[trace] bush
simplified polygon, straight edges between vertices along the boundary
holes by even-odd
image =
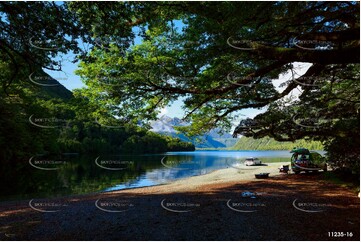
[[[335,168],[347,171],[348,170],[355,174],[359,174],[360,168],[360,156],[359,151],[360,143],[359,138],[353,137],[338,137],[340,138],[335,138],[325,143],[325,150],[327,151],[327,155],[329,163]]]

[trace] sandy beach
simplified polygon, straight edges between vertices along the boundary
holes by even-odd
[[[146,192],[157,193],[180,192],[196,190],[200,187],[207,185],[222,183],[236,182],[245,181],[261,181],[261,179],[256,179],[254,174],[263,173],[270,173],[269,177],[277,176],[280,175],[278,168],[284,165],[289,165],[289,162],[277,162],[275,163],[271,163],[254,166],[247,166],[243,165],[235,166],[231,166],[225,169],[216,170],[211,172],[204,175],[188,177],[186,178],[180,179],[168,184],[151,187],[142,188],[134,189],[130,189],[135,193],[141,193]],[[123,192],[121,189],[120,191],[110,192],[114,194]]]
[[[279,174],[278,167],[284,163],[273,163],[262,166],[229,168],[215,171],[205,175],[186,178],[164,185],[77,196],[71,196],[55,199],[32,201],[4,202],[0,203],[0,239],[5,240],[237,240],[359,240],[359,199],[353,190],[322,180],[322,172],[305,174]],[[347,237],[333,237],[328,233],[337,231],[349,232]],[[264,172],[270,173],[269,179],[255,179],[254,174]]]

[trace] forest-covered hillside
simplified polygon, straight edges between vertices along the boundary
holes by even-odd
[[[36,154],[63,153],[84,153],[88,154],[95,153],[125,153],[130,154],[159,153],[169,151],[191,151],[195,149],[192,143],[182,141],[178,138],[174,138],[152,132],[144,125],[140,126],[136,123],[118,119],[113,115],[105,112],[101,104],[97,102],[92,102],[84,96],[84,90],[79,89],[72,92],[68,90],[57,81],[42,71],[40,71],[31,77],[23,76],[24,82],[14,83],[6,89],[8,93],[1,93],[0,111],[2,114],[0,118],[0,158],[2,163],[13,162],[21,162]],[[38,83],[37,79],[42,80],[46,79],[46,83]],[[0,69],[5,69],[1,64]],[[16,95],[12,94],[17,91]]]
[[[229,149],[234,150],[290,150],[295,147],[302,147],[306,148],[310,150],[323,150],[323,146],[322,146],[321,142],[316,141],[312,141],[303,139],[304,140],[298,140],[295,142],[280,142],[268,137],[257,139],[247,137],[243,137],[238,140],[238,141],[234,146]]]

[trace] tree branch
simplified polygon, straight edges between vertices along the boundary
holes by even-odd
[[[295,47],[296,48],[291,48],[273,47],[257,44],[253,51],[254,55],[261,56],[262,58],[280,61],[287,63],[298,62],[303,62],[323,64],[337,64],[360,63],[360,48],[358,44],[358,46],[341,49],[329,50],[307,50]]]

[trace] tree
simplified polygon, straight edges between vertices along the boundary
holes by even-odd
[[[269,78],[277,76],[292,66],[286,64],[296,61],[314,62],[306,76],[317,76],[323,69],[322,65],[343,63],[344,64],[358,62],[358,44],[351,44],[347,42],[358,38],[357,20],[353,16],[357,8],[357,4],[325,3],[312,3],[308,4],[298,3],[258,3],[254,6],[248,3],[203,3],[194,6],[183,3],[158,4],[153,11],[163,14],[157,17],[167,19],[185,14],[182,18],[187,24],[183,35],[175,32],[162,22],[157,25],[153,23],[154,19],[140,21],[141,25],[150,22],[155,26],[144,33],[146,41],[129,51],[126,56],[116,45],[106,49],[98,48],[91,53],[92,63],[85,62],[81,74],[85,76],[88,84],[103,91],[102,96],[107,102],[114,101],[122,104],[123,113],[132,113],[135,109],[137,115],[158,106],[162,106],[180,96],[188,97],[185,104],[190,110],[189,117],[201,119],[208,115],[207,121],[214,121],[209,124],[226,121],[226,117],[234,112],[247,107],[263,107],[285,96],[298,86],[296,82],[290,82],[284,92],[278,94],[269,82]],[[340,49],[307,51],[296,47],[291,48],[291,37],[298,33],[305,33],[303,38],[310,38],[312,32],[317,32],[320,36],[323,23],[328,23],[328,29],[324,29],[325,33],[336,31],[341,40],[347,43]],[[326,8],[334,9],[332,20],[340,12],[355,20],[356,29],[335,31],[342,28],[339,23],[331,25],[326,19],[319,23],[313,23],[312,28],[308,27],[311,23],[294,24],[292,28],[288,26],[299,21],[300,16],[306,21],[323,15],[316,10]],[[231,33],[241,35],[240,39],[252,39],[251,45],[255,48],[246,52],[233,49],[226,43]],[[225,83],[230,72],[238,72],[246,77],[234,83]],[[286,12],[277,17],[277,21],[266,22],[272,17],[269,8]],[[233,4],[238,4],[240,8],[255,7],[247,14],[238,19],[242,12],[237,12],[239,8],[232,8]],[[260,87],[252,92],[241,86],[252,81]],[[247,31],[235,28],[237,22],[242,24],[242,19],[249,26]],[[263,22],[259,19],[250,17],[262,9],[267,9],[267,13],[263,11],[258,14],[263,21],[265,26],[258,26]],[[272,46],[260,45],[267,40]],[[226,14],[236,17],[221,19]],[[186,43],[193,44],[192,48],[185,48]],[[304,12],[309,12],[306,20]],[[174,10],[164,11],[160,11],[169,8]],[[241,61],[247,59],[247,65]],[[324,18],[328,17],[326,10]],[[216,12],[221,15],[212,14]]]
[[[71,9],[77,11],[82,19],[95,12],[100,16],[105,16],[120,8],[125,8],[130,11],[116,15],[126,14],[121,21],[127,27],[138,26],[143,40],[141,44],[124,49],[118,42],[114,41],[105,48],[100,45],[91,51],[88,59],[82,63],[79,73],[90,87],[100,93],[92,97],[107,104],[114,113],[121,117],[141,120],[154,119],[159,109],[180,98],[184,99],[184,108],[188,111],[184,118],[192,122],[192,126],[181,129],[192,135],[196,135],[216,127],[230,129],[233,122],[238,120],[239,111],[248,108],[267,108],[266,112],[251,119],[241,120],[233,135],[240,135],[259,137],[270,136],[280,141],[293,141],[304,137],[327,142],[346,136],[359,141],[359,2],[166,2],[152,2],[150,3],[107,3],[105,8],[95,4],[87,11],[84,3],[70,3]],[[294,74],[291,79],[283,83],[283,87],[280,91],[273,85],[272,80],[289,71]],[[298,76],[294,67],[295,62],[312,63],[304,75]],[[300,96],[293,99],[290,94],[295,90],[299,90]],[[107,37],[116,41],[117,35],[110,32]],[[102,25],[101,19],[96,17],[95,25]],[[102,35],[101,30],[94,34]]]
[[[0,25],[0,67],[1,71],[0,80],[2,88],[0,94],[1,123],[0,134],[1,139],[0,144],[2,148],[1,157],[2,163],[9,161],[18,161],[32,155],[46,151],[57,152],[56,138],[58,129],[42,129],[29,124],[29,116],[47,118],[54,117],[59,110],[53,110],[59,101],[52,98],[65,99],[71,98],[71,93],[64,88],[57,86],[49,88],[40,85],[36,85],[30,80],[30,76],[48,80],[55,84],[54,80],[44,73],[43,69],[61,71],[61,64],[55,57],[60,54],[70,51],[78,54],[80,50],[75,40],[82,34],[82,29],[78,26],[73,14],[67,10],[66,5],[59,5],[53,2],[0,2],[0,9],[1,16]]]

